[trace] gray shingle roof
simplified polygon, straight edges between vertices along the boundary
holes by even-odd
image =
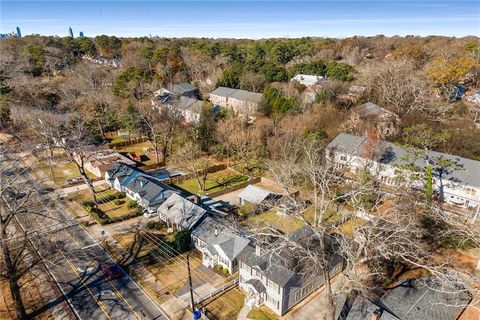
[[[434,151],[429,151],[429,158],[433,161],[441,157],[454,163],[459,169],[443,173],[443,178],[458,183],[467,184],[473,186],[480,187],[480,161],[473,160],[458,156]],[[327,147],[327,149],[354,155],[362,156],[363,150],[363,145],[367,138],[344,133],[340,133]],[[383,148],[384,152],[378,162],[395,166],[411,164],[405,159],[409,152],[404,148],[398,145],[389,142],[385,142]],[[417,159],[413,164],[423,171],[425,168],[425,159]],[[434,172],[434,175],[439,175]]]
[[[117,177],[118,179],[120,184],[124,184],[123,183],[127,178],[132,176],[134,174],[138,175],[142,172],[136,169],[137,168],[131,167],[131,166],[121,162],[119,162],[115,164],[105,173],[109,175],[109,180],[113,182]]]
[[[251,241],[247,239],[239,236],[233,236],[232,238],[224,242],[218,244],[218,245],[223,251],[226,255],[231,261],[237,257],[245,248],[249,243]]]
[[[206,210],[183,197],[175,193],[173,193],[166,199],[158,209],[158,213],[163,215],[171,222],[176,224],[180,226],[184,229],[189,230],[194,227],[205,214]]]
[[[145,204],[150,207],[154,207],[159,205],[163,203],[166,199],[176,192],[174,189],[152,177],[142,174],[129,181],[125,187],[135,193],[139,194]]]
[[[353,112],[357,113],[360,117],[361,118],[376,117],[382,114],[382,113],[386,113],[388,112],[377,105],[371,102],[366,103],[353,108],[352,111]]]
[[[262,100],[263,95],[260,93],[251,92],[246,90],[229,88],[225,87],[218,87],[218,88],[211,92],[210,95],[215,95],[223,97],[230,97],[238,100],[251,102],[258,103]]]
[[[212,254],[215,249],[214,246],[217,245],[222,249],[230,260],[235,259],[240,254],[250,241],[245,238],[240,236],[236,230],[219,221],[219,218],[208,216],[192,230],[191,234],[207,244],[208,245],[208,249]]]
[[[445,320],[456,320],[460,314],[471,299],[470,294],[462,287],[454,288],[442,288],[440,283],[432,277],[427,276],[419,279],[407,279],[386,293],[382,298],[371,301],[361,297],[357,297],[350,311],[346,320],[357,320],[370,319],[374,311],[379,310],[383,311],[379,320],[436,320],[440,319]]]
[[[434,320],[438,319],[447,320],[456,320],[471,298],[467,292],[463,291],[457,293],[453,293],[451,288],[442,288],[440,284],[431,277],[425,277],[420,279],[408,279],[398,286],[390,290],[386,294],[381,300],[402,320],[414,320],[418,319],[427,320]],[[389,314],[386,314],[385,320],[393,320],[396,318]]]
[[[176,94],[182,94],[196,90],[196,88],[192,85],[190,83],[184,82],[185,83],[175,84],[173,87],[172,91]]]
[[[251,279],[247,281],[246,282],[246,283],[252,285],[258,293],[262,293],[266,291],[266,287],[264,286],[260,280],[255,279]]]

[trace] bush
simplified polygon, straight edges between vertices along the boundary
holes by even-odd
[[[229,272],[227,268],[224,268],[223,271],[224,275],[227,276],[229,275]]]
[[[118,198],[114,200],[113,203],[118,206],[124,204],[125,202],[124,200],[120,199],[118,199]]]
[[[89,207],[93,208],[95,204],[93,201],[85,201],[81,204],[86,208]]]
[[[126,193],[124,192],[118,192],[115,194],[115,198],[118,199],[124,199],[126,197]]]
[[[129,209],[138,208],[139,206],[136,201],[132,200],[129,200],[127,204],[127,206]]]
[[[185,252],[191,249],[191,245],[192,241],[191,239],[190,232],[187,230],[182,230],[176,234],[173,244],[176,250],[181,253]]]

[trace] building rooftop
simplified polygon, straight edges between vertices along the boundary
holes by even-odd
[[[294,76],[290,81],[296,81],[302,84],[307,85],[315,85],[320,83],[326,81],[325,77],[324,76],[310,75],[300,74],[298,74]]]
[[[195,226],[199,221],[206,213],[207,211],[201,207],[197,205],[185,198],[176,193],[172,193],[162,204],[157,210],[159,214],[164,215],[166,219],[184,229],[189,230]]]
[[[111,149],[104,150],[100,150],[92,151],[88,152],[87,161],[94,167],[98,167],[100,166],[113,164],[119,162],[124,163],[128,165],[135,165],[135,162],[128,158]]]
[[[262,93],[257,93],[245,90],[240,89],[236,89],[224,87],[218,87],[218,88],[211,92],[210,95],[215,95],[223,97],[228,97],[239,100],[244,101],[258,103],[260,103],[263,97]]]
[[[457,166],[458,170],[452,170],[445,172],[441,172],[444,179],[457,183],[461,183],[473,186],[480,187],[480,161],[473,160],[458,156],[434,151],[429,151],[429,158],[433,160],[441,158],[449,160]],[[327,145],[327,150],[337,151],[362,157],[363,151],[363,146],[366,140],[366,137],[352,135],[345,133],[340,133],[334,140]],[[377,160],[382,164],[386,164],[396,166],[411,164],[411,160],[407,158],[409,154],[408,150],[401,146],[385,141],[382,146],[382,153],[381,158]],[[425,159],[417,159],[412,163],[421,170],[425,169]],[[438,176],[439,173],[434,170],[434,175]]]
[[[272,191],[253,185],[248,185],[238,196],[239,199],[242,199],[250,203],[255,204],[259,204],[266,200],[268,198],[273,196],[277,196],[278,194]]]
[[[351,109],[352,113],[358,114],[358,115],[361,119],[376,118],[377,118],[382,115],[392,115],[394,114],[390,112],[371,102],[367,102],[367,103],[360,105]]]
[[[456,320],[471,299],[470,295],[463,287],[453,288],[443,288],[439,281],[429,276],[416,279],[407,279],[388,291],[382,298],[371,301],[365,298],[357,297],[348,315],[347,320],[357,320],[370,319],[372,315],[376,310],[381,311],[380,320],[416,320],[420,319],[425,320]]]
[[[195,91],[196,89],[192,84],[185,82],[183,83],[175,84],[172,89],[173,93],[179,95],[190,92]]]

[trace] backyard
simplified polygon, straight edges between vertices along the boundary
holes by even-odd
[[[277,229],[281,231],[286,234],[292,233],[297,230],[303,226],[303,222],[296,217],[288,216],[289,215],[278,214],[274,208],[266,212],[250,216],[245,220],[240,223],[251,228],[255,228],[272,227]]]
[[[147,142],[141,142],[143,143],[132,144],[132,145],[120,147],[116,148],[116,151],[123,154],[131,153],[135,153],[141,156],[142,160],[141,162],[145,165],[151,165],[156,164],[156,160],[154,155],[153,152],[149,155],[148,150],[152,147],[151,143]],[[161,159],[161,154],[160,157]]]
[[[205,183],[205,194],[208,194],[227,189],[240,184],[244,183],[248,181],[249,177],[231,169],[223,170],[208,174],[207,179]],[[191,193],[196,194],[201,193],[197,182],[194,178],[182,182],[177,185],[181,188]]]

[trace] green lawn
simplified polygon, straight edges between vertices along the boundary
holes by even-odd
[[[80,173],[76,166],[74,162],[67,162],[60,161],[56,162],[52,162],[53,179],[55,183],[59,186],[63,186],[68,185],[68,180],[77,177],[81,177]],[[39,165],[39,169],[43,171],[48,177],[52,178],[52,174],[48,165],[48,163],[43,163]],[[91,178],[96,178],[96,176],[91,173],[87,171],[87,175]]]
[[[256,215],[251,216],[242,222],[240,223],[247,226],[255,228],[270,227],[275,228],[287,234],[292,233],[300,228],[305,224],[301,220],[295,217],[284,215],[277,214],[277,210],[273,209],[272,210]]]
[[[248,181],[248,176],[240,174],[235,171],[229,169],[225,169],[208,175],[206,183],[206,194],[215,192],[226,189],[238,184]],[[196,194],[200,193],[196,179],[189,179],[177,185],[181,188],[192,193]]]
[[[256,309],[252,309],[247,316],[247,318],[255,320],[278,320],[278,317],[265,310],[254,308]]]

